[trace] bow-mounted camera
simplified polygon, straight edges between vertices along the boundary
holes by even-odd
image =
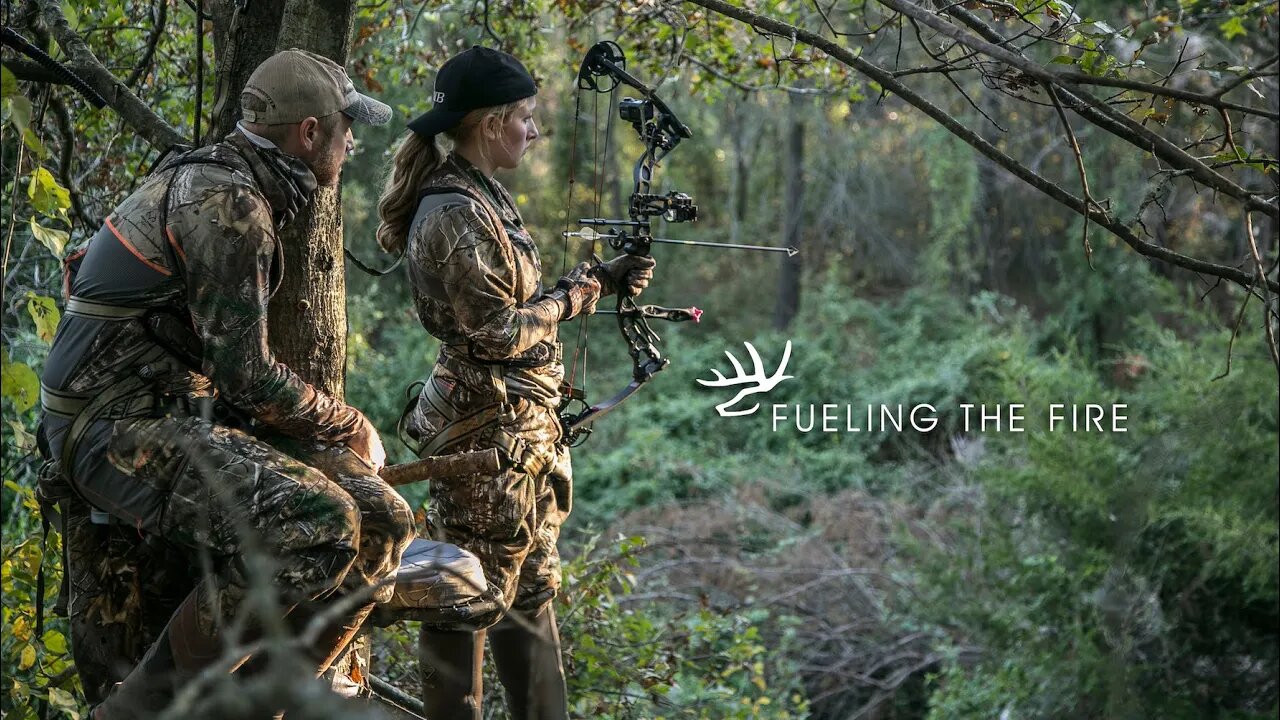
[[[619,100],[618,109],[620,118],[624,121],[630,123],[642,140],[665,152],[672,150],[683,138],[691,137],[691,132],[665,106],[650,99],[638,99],[630,97],[625,97]]]
[[[618,104],[619,116],[623,120],[636,126],[638,131],[640,126],[652,120],[654,111],[652,103],[647,101],[629,97],[623,97]]]

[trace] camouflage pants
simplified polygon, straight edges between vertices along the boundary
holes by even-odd
[[[477,555],[489,586],[501,593],[502,606],[534,614],[554,598],[560,586],[560,560],[556,546],[562,523],[572,508],[572,471],[568,449],[560,445],[560,422],[554,410],[517,397],[511,411],[488,428],[448,448],[447,452],[494,448],[493,434],[502,430],[526,442],[526,463],[538,468],[534,475],[513,467],[495,476],[470,476],[430,481],[431,505],[427,515],[428,529],[433,539],[455,544]],[[421,400],[409,417],[408,434],[419,439],[429,438],[448,420],[426,400]]]
[[[98,423],[87,432],[79,447],[72,482],[79,494],[122,524],[103,526],[80,521],[67,522],[72,625],[80,630],[75,654],[103,643],[90,632],[96,625],[106,637],[112,624],[134,623],[131,604],[147,601],[151,595],[184,597],[185,593],[157,587],[174,574],[148,575],[145,567],[172,568],[141,545],[161,546],[178,555],[190,575],[185,589],[198,588],[199,617],[207,629],[236,617],[252,584],[270,583],[278,591],[281,610],[299,602],[364,592],[373,602],[387,599],[392,591],[390,582],[414,530],[409,505],[346,449],[280,439],[269,444],[239,431],[189,418],[145,418]],[[127,543],[130,537],[147,539],[140,545]],[[116,638],[105,645],[122,645]],[[144,649],[150,638],[139,640]]]

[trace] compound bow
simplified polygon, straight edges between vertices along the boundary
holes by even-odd
[[[626,71],[626,56],[614,41],[601,41],[588,51],[578,71],[578,93],[589,90],[599,93],[613,93],[622,83],[640,92],[641,98],[624,97],[618,103],[618,115],[635,129],[645,149],[633,169],[633,190],[630,197],[628,219],[580,218],[581,230],[563,233],[564,237],[592,241],[605,240],[615,249],[631,255],[649,256],[653,243],[778,252],[794,256],[797,250],[789,248],[665,239],[652,237],[651,219],[657,216],[675,224],[697,220],[697,207],[689,194],[675,191],[664,194],[651,193],[653,173],[656,167],[681,141],[692,137],[692,132],[655,92]],[[576,445],[591,432],[591,424],[618,406],[670,363],[657,344],[660,338],[649,325],[648,320],[699,321],[702,311],[696,307],[672,308],[653,305],[637,305],[631,297],[618,293],[615,316],[633,363],[633,378],[626,387],[604,402],[561,414],[566,443]],[[570,387],[569,396],[586,405],[581,393]],[[609,233],[597,232],[594,227],[615,228]]]

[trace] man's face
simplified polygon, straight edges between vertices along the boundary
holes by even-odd
[[[352,120],[343,113],[336,113],[337,121],[327,136],[324,131],[326,125],[330,122],[327,118],[320,121],[310,140],[311,147],[304,153],[300,155],[312,170],[320,186],[332,186],[337,184],[340,177],[342,166],[347,156],[354,148],[354,142],[351,130]]]

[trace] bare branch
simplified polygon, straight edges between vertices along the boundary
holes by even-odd
[[[1110,76],[1096,76],[1077,71],[1069,71],[1054,73],[1064,82],[1079,85],[1093,85],[1133,90],[1156,96],[1167,97],[1193,103],[1262,117],[1272,120],[1280,120],[1280,112],[1262,108],[1255,108],[1221,100],[1221,92],[1210,95],[1183,90],[1166,86]]]
[[[142,137],[162,149],[187,141],[177,130],[158,115],[100,62],[84,41],[71,27],[64,14],[60,3],[55,0],[37,0],[44,18],[58,44],[81,69],[79,75],[103,97],[107,99],[108,104]]]
[[[1252,213],[1245,213],[1246,235],[1263,295],[1263,316],[1267,346],[1277,370],[1280,371],[1280,349],[1277,345],[1273,319],[1276,313],[1266,279],[1266,269],[1256,239],[1252,223]]]
[[[1280,206],[1260,198],[1182,150],[1162,136],[1151,131],[1133,119],[1109,106],[1106,102],[1087,93],[1063,96],[1081,116],[1151,152],[1172,165],[1181,169],[1189,169],[1198,181],[1226,195],[1240,200],[1247,209],[1260,211],[1273,217],[1280,217]],[[1069,75],[1048,70],[1027,58],[974,35],[907,0],[878,0],[883,4],[908,16],[969,47],[1022,72],[1030,78],[1061,87],[1070,84]],[[1080,102],[1096,110],[1098,114],[1081,112]],[[952,7],[950,13],[964,12],[961,8]]]
[[[759,32],[791,37],[817,48],[838,61],[862,73],[938,122],[950,132],[1023,181],[1067,207],[1081,214],[1090,214],[1093,221],[1114,234],[1139,253],[1192,271],[1226,279],[1246,287],[1254,283],[1254,274],[1239,269],[1186,256],[1146,241],[1136,235],[1134,231],[1011,157],[975,133],[936,105],[896,79],[891,72],[870,62],[847,48],[819,35],[735,6],[721,0],[685,0],[691,3],[747,24]],[[1280,282],[1268,280],[1268,286],[1280,293]]]
[[[1230,81],[1216,92],[1215,96],[1220,98],[1229,92],[1245,84],[1254,79],[1275,74],[1265,72],[1266,69],[1280,61],[1280,54],[1274,54],[1254,67],[1248,72]]]

